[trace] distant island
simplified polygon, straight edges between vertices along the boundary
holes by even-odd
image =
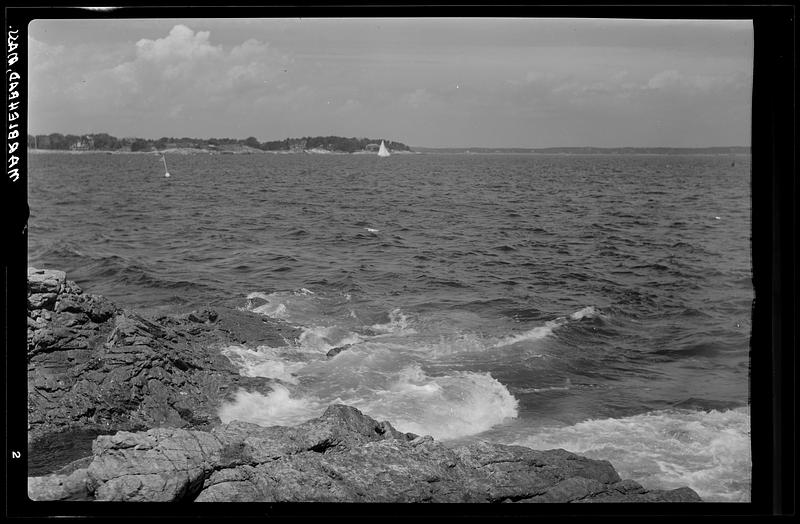
[[[323,136],[291,138],[275,141],[259,142],[254,136],[245,139],[223,138],[186,138],[162,137],[158,139],[146,139],[134,137],[118,138],[105,133],[80,135],[53,133],[45,135],[27,136],[29,150],[50,151],[71,151],[152,152],[177,151],[187,153],[256,153],[263,152],[286,153],[377,153],[381,142],[392,152],[462,154],[534,154],[557,155],[749,155],[751,151],[749,146],[683,148],[665,147],[626,147],[604,148],[598,147],[494,148],[485,147],[437,148],[418,146],[412,148],[405,144],[383,138],[363,138],[332,136]]]
[[[646,155],[689,155],[696,154],[721,155],[750,154],[750,147],[746,146],[686,148],[654,147],[623,147],[611,148],[589,147],[561,147],[539,148],[489,148],[483,147],[461,148],[440,148],[414,147],[415,151],[422,153],[488,154],[539,154],[562,155],[596,155],[600,154],[619,155],[629,155],[633,154]]]
[[[142,152],[176,150],[228,153],[258,152],[263,151],[272,152],[365,153],[378,151],[381,141],[385,142],[387,149],[396,152],[411,152],[409,146],[399,142],[383,139],[330,136],[292,138],[276,141],[259,142],[254,136],[244,139],[222,138],[207,138],[209,139],[164,137],[157,139],[146,139],[134,137],[119,138],[103,133],[80,135],[52,133],[47,135],[27,135],[28,150]]]

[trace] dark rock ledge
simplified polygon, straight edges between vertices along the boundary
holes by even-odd
[[[93,430],[98,432],[145,429],[161,426],[207,428],[220,423],[216,413],[221,402],[240,387],[265,393],[271,391],[270,379],[243,376],[219,350],[225,345],[239,344],[279,346],[299,337],[297,330],[287,324],[248,312],[235,310],[197,311],[181,316],[165,316],[149,319],[116,306],[101,296],[86,294],[61,271],[28,269],[27,357],[28,365],[28,424],[29,444],[35,444],[38,440],[73,430]]]
[[[102,297],[85,294],[61,271],[29,269],[28,324],[28,377],[29,443],[74,429],[116,432],[94,438],[91,453],[50,475],[28,478],[28,495],[35,500],[174,501],[248,502],[252,501],[387,502],[700,502],[699,496],[689,488],[648,491],[632,480],[622,480],[608,461],[593,460],[561,450],[538,451],[523,447],[484,443],[449,447],[426,436],[403,433],[346,405],[331,405],[322,416],[294,427],[264,427],[237,421],[222,425],[216,415],[219,404],[240,387],[267,392],[271,389],[269,379],[240,376],[218,349],[223,343],[284,344],[298,335],[290,326],[244,312],[206,310],[179,317],[146,318],[116,307]]]

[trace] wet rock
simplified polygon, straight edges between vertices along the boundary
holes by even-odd
[[[204,310],[189,313],[187,317],[189,321],[197,323],[212,323],[216,321],[218,317],[218,313],[216,311],[208,309],[202,309]]]
[[[353,344],[347,344],[345,345],[333,348],[326,353],[326,357],[331,358],[348,349],[353,346],[351,345]]]
[[[238,343],[254,346],[265,345],[273,347],[283,346],[300,338],[301,330],[282,321],[247,311],[243,311],[219,308],[219,317],[215,324],[215,328],[225,333],[233,340]]]
[[[123,432],[95,439],[91,462],[55,475],[28,479],[29,496],[35,500],[192,501],[205,502],[541,502],[634,502],[701,501],[692,490],[648,491],[633,481],[622,481],[608,462],[591,460],[562,450],[538,451],[519,446],[479,443],[452,449],[429,438],[399,432],[387,422],[379,422],[351,407],[333,404],[321,416],[294,427],[266,427],[235,421],[208,432],[161,428],[138,433]]]
[[[261,377],[242,377],[219,349],[233,343],[285,345],[296,329],[272,319],[266,324],[260,315],[228,309],[195,311],[185,316],[150,318],[121,309],[103,297],[85,293],[61,271],[30,269],[27,329],[29,442],[33,443],[49,435],[57,435],[71,429],[130,430],[163,426],[184,427],[207,427],[220,422],[216,414],[220,405],[243,384],[253,391],[269,391],[271,382]]]
[[[57,298],[57,293],[50,292],[52,293],[33,293],[28,296],[28,305],[29,309],[45,309],[52,310]]]
[[[65,272],[57,270],[42,269],[38,269],[30,267],[27,274],[28,282],[28,294],[34,294],[49,293],[58,294],[62,289],[66,282],[66,276]]]

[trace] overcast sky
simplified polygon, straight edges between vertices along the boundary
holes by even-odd
[[[255,137],[262,141],[301,136],[330,135],[389,138],[414,146],[447,147],[530,147],[585,146],[694,147],[750,145],[753,33],[751,21],[681,21],[582,19],[367,19],[190,19],[128,20],[36,20],[29,25],[30,133],[108,133],[120,137]]]

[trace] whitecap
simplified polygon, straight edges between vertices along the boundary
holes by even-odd
[[[398,308],[394,308],[389,314],[389,321],[383,324],[377,323],[369,326],[372,331],[384,334],[413,334],[417,332],[414,329],[410,327],[410,319]]]
[[[495,344],[495,347],[503,347],[525,341],[541,340],[551,335],[555,328],[563,324],[563,320],[546,321],[545,325],[536,327],[521,334],[504,337]]]
[[[337,326],[313,326],[311,327],[303,328],[300,336],[298,339],[298,347],[302,350],[314,353],[324,353],[336,347],[347,345],[357,344],[365,339],[358,334]]]
[[[430,377],[417,365],[411,365],[401,370],[387,390],[375,392],[374,398],[354,400],[353,405],[378,420],[388,420],[400,431],[432,436],[440,441],[481,433],[518,415],[518,402],[506,387],[488,373],[458,372],[448,375]]]
[[[242,376],[271,378],[294,384],[298,382],[294,374],[306,364],[300,362],[289,362],[282,359],[277,349],[263,346],[256,350],[241,346],[231,345],[222,349],[221,353],[228,358]]]
[[[532,435],[516,439],[510,443],[538,449],[562,448],[591,458],[609,460],[623,478],[631,478],[649,489],[672,489],[687,485],[693,489],[706,501],[729,502],[746,502],[750,500],[751,473],[750,421],[749,408],[744,407],[724,411],[672,410],[656,411],[630,417],[589,420],[570,426],[544,429]]]
[[[553,320],[547,322],[542,326],[538,326],[520,334],[507,336],[499,340],[494,347],[500,347],[507,346],[521,342],[530,341],[541,340],[551,335],[555,329],[567,323],[571,320],[578,320],[600,316],[600,312],[593,306],[587,306],[573,313],[568,317],[559,317]]]
[[[252,392],[242,389],[238,390],[233,401],[224,403],[218,411],[218,416],[223,423],[228,423],[234,420],[238,420],[255,424],[266,427],[278,425],[285,426],[293,426],[321,415],[326,406],[313,397],[293,397],[287,388],[276,384],[270,393],[266,395],[256,392]]]
[[[580,320],[584,318],[592,318],[596,317],[600,315],[599,311],[593,306],[588,306],[578,311],[575,312],[570,315],[570,319],[575,320]]]

